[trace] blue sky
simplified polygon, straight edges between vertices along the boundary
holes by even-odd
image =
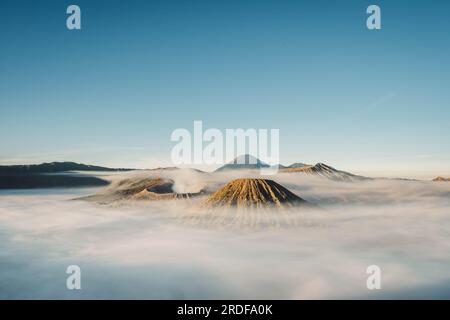
[[[110,166],[150,167],[170,164],[171,134],[176,127],[192,129],[194,120],[202,120],[205,128],[280,128],[281,162],[324,162],[339,168],[363,174],[420,177],[450,174],[450,66],[449,21],[450,1],[268,1],[264,0],[190,1],[18,1],[0,2],[0,163],[4,164],[67,160]],[[82,12],[82,31],[69,31],[66,27],[66,7],[78,3]],[[382,30],[371,31],[366,28],[366,7],[377,3],[382,9]]]

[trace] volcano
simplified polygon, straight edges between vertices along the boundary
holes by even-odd
[[[237,179],[232,181],[211,195],[205,202],[205,207],[223,207],[252,208],[258,208],[270,206],[281,207],[293,207],[299,205],[308,205],[309,203],[296,195],[284,187],[272,180],[264,179]]]
[[[100,192],[100,193],[89,196],[78,198],[78,200],[84,200],[93,201],[105,204],[114,203],[112,202],[127,200],[160,200],[183,199],[188,199],[205,193],[201,190],[193,193],[178,193],[173,190],[174,184],[174,180],[169,179],[149,177],[147,178],[125,179],[112,184],[109,188]]]
[[[439,176],[439,177],[434,178],[432,181],[439,182],[441,182],[450,181],[450,178],[447,178]]]
[[[229,170],[250,169],[254,169],[269,168],[270,166],[259,159],[251,155],[247,154],[239,156],[232,161],[217,169],[216,168],[216,172],[226,171]]]
[[[322,163],[318,163],[315,165],[292,166],[285,168],[281,169],[282,172],[303,173],[308,175],[312,175],[321,177],[337,181],[348,181],[346,182],[365,180],[369,180],[370,178],[365,177],[349,173],[344,171],[338,170],[332,167]]]

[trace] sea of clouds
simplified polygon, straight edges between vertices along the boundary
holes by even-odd
[[[25,191],[1,191],[0,196],[0,299],[58,298],[63,299],[87,298],[211,299],[245,299],[416,298],[450,298],[450,184],[418,181],[373,180],[350,183],[333,181],[296,174],[281,174],[271,178],[301,197],[322,207],[320,212],[300,212],[301,224],[294,228],[245,229],[207,228],[181,222],[179,217],[185,213],[194,214],[195,201],[178,200],[130,203],[115,206],[71,199],[100,191],[96,189],[56,189]],[[190,170],[160,173],[174,180],[177,192],[190,192],[201,187],[214,190],[233,178],[253,175],[240,173],[203,174]],[[376,264],[382,270],[382,289],[369,291],[366,286],[366,267]],[[82,290],[66,290],[66,268],[70,265],[80,265]],[[129,178],[147,173],[123,173]]]

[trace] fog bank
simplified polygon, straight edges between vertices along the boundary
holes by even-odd
[[[69,200],[81,195],[92,194],[95,190],[65,191],[0,192],[0,299],[26,298],[81,298],[234,299],[387,298],[450,298],[450,184],[423,182],[380,180],[356,183],[345,183],[281,174],[272,178],[303,198],[321,206],[324,210],[315,214],[299,213],[301,223],[295,228],[274,228],[258,230],[212,229],[181,223],[179,217],[187,213],[192,214],[192,202],[181,200],[131,203],[119,206],[100,206],[94,203]],[[168,174],[184,190],[202,183],[213,189],[230,180],[230,176],[196,174],[191,172],[187,176]],[[82,290],[68,291],[65,286],[67,265],[78,264],[82,271]],[[366,288],[366,267],[375,264],[381,267],[382,273],[382,289],[371,291]]]

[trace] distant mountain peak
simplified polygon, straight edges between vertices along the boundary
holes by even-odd
[[[306,165],[302,167],[288,167],[281,170],[284,172],[295,172],[304,173],[310,175],[318,176],[338,181],[350,181],[365,180],[369,178],[352,174],[351,173],[335,169],[334,167],[327,165],[323,163],[318,163],[314,165]]]
[[[255,169],[266,168],[270,167],[270,166],[252,155],[248,154],[244,154],[237,157],[235,159],[219,168],[215,171],[233,170],[240,169]]]
[[[302,163],[294,163],[284,168],[301,168],[306,166],[310,166],[309,165]]]
[[[318,163],[313,167],[319,170],[324,170],[336,172],[338,171],[340,171],[331,166],[327,165],[323,163]]]
[[[234,160],[229,163],[238,164],[253,164],[264,163],[256,157],[252,155],[248,154],[244,154],[244,155],[237,156]]]
[[[450,176],[449,178],[445,178],[445,177],[440,176],[435,178],[431,181],[440,182],[450,181]]]

